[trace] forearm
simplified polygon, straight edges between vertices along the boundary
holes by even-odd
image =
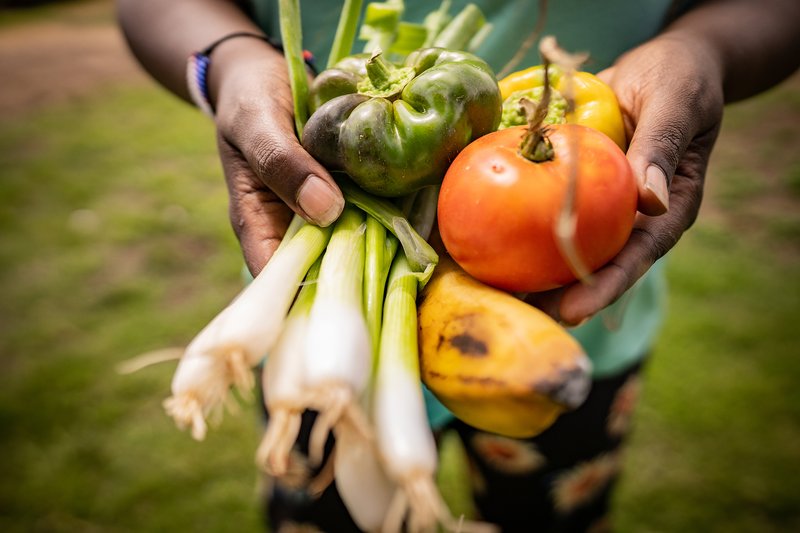
[[[673,23],[662,33],[661,37],[688,39],[713,54],[720,67],[726,103],[751,96],[776,84],[788,76],[800,66],[800,3],[796,0],[713,0],[704,3],[688,12]]]
[[[142,65],[153,77],[168,89],[184,99],[189,98],[185,80],[186,62],[190,54],[205,47],[218,38],[229,33],[243,31],[260,33],[259,29],[233,1],[226,0],[117,0],[118,18],[131,50]],[[236,49],[237,53],[267,61],[282,60],[282,56],[263,42],[251,39],[242,39],[228,42],[219,49],[220,55],[226,54],[229,50]],[[216,91],[216,82],[221,68],[210,69],[212,97]],[[215,58],[215,66],[224,64],[223,58]]]

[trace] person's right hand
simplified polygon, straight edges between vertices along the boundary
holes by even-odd
[[[287,68],[283,56],[264,43],[254,39],[238,39],[226,43],[215,51],[214,62],[210,72],[209,86],[212,100],[215,104],[218,146],[229,193],[229,214],[233,228],[239,240],[248,269],[255,275],[263,268],[282,239],[294,211],[312,223],[323,226],[329,225],[338,218],[344,206],[343,198],[331,175],[300,144],[294,130],[293,107]]]

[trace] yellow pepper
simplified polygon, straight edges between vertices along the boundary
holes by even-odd
[[[607,134],[621,149],[626,150],[626,137],[624,123],[617,99],[612,89],[593,74],[586,72],[577,72],[573,79],[575,107],[573,116],[565,117],[566,104],[562,96],[566,83],[562,72],[557,67],[549,66],[550,85],[556,94],[551,97],[551,111],[548,117],[551,122],[568,122],[588,126]],[[504,103],[503,126],[509,126],[506,120],[508,113],[517,113],[517,102],[520,96],[529,96],[533,91],[534,99],[540,99],[544,83],[544,67],[539,65],[511,74],[498,82]]]

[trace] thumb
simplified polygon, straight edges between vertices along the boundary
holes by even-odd
[[[320,226],[328,226],[338,218],[344,208],[344,199],[334,180],[326,169],[302,148],[295,134],[291,117],[284,121],[272,121],[256,120],[233,131],[241,132],[241,138],[233,138],[233,143],[238,147],[260,181],[270,189],[294,211],[309,221]]]
[[[627,156],[636,177],[639,191],[639,211],[647,215],[655,216],[667,212],[669,208],[669,186],[678,164],[692,139],[697,132],[697,118],[692,115],[691,106],[677,95],[658,90],[644,97],[639,108],[634,132],[627,152]]]

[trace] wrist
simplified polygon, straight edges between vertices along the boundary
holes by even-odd
[[[253,38],[241,38],[228,41],[220,44],[213,54],[213,63],[210,67],[207,78],[207,91],[210,104],[216,110],[220,104],[232,90],[238,92],[253,86],[260,86],[272,77],[284,78],[282,72],[286,70],[285,61],[281,52],[268,42]]]
[[[244,31],[234,31],[221,37],[202,50],[192,54],[188,60],[186,81],[192,101],[212,118],[216,115],[216,104],[221,98],[224,87],[230,85],[229,80],[245,76],[257,82],[271,80],[287,84],[287,78],[279,74],[288,71],[281,44],[260,32]],[[313,57],[309,51],[303,51],[303,58],[310,69],[314,73]],[[214,56],[214,67],[212,70],[212,52]],[[244,86],[252,88],[252,84]]]

